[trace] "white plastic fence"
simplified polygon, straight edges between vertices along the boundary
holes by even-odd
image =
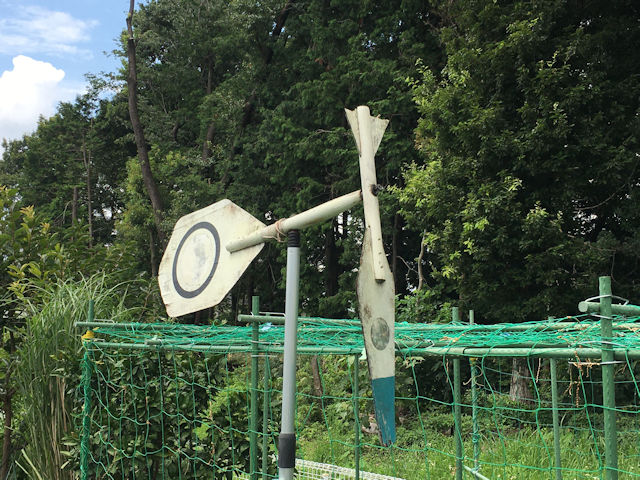
[[[355,469],[347,468],[334,465],[315,462],[300,459],[296,459],[297,480],[352,480],[356,478],[356,473]],[[370,472],[360,471],[358,476],[362,480],[404,480],[400,478],[388,476]]]
[[[296,480],[355,480],[356,476],[356,469],[347,468],[334,465],[321,463],[300,459],[296,459]],[[359,480],[404,480],[404,479],[360,470],[359,475]],[[250,476],[244,473],[235,478],[239,480],[249,480]]]

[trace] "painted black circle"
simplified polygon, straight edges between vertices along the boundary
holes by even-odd
[[[371,334],[372,342],[377,350],[384,350],[388,344],[390,340],[390,330],[386,322],[383,318],[379,317],[373,321],[371,328]]]
[[[199,222],[191,227],[182,238],[175,252],[172,270],[172,277],[174,288],[179,295],[184,298],[193,298],[200,294],[208,285],[213,277],[218,265],[220,250],[220,244],[219,235],[216,229],[211,223],[205,222]],[[177,264],[181,250],[188,237],[196,231],[202,229],[209,231],[213,235],[215,246],[215,256],[213,264],[207,277],[203,283],[196,290],[185,290],[180,284],[177,278]]]

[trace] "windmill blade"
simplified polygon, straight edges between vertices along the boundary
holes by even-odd
[[[370,116],[369,107],[359,106],[355,111],[345,110],[358,147],[365,220],[365,233],[363,242],[361,259],[357,282],[357,292],[359,303],[359,309],[373,393],[376,416],[380,430],[383,444],[387,445],[395,441],[395,348],[394,333],[395,311],[395,286],[383,246],[374,155],[378,148],[389,121]]]
[[[375,413],[384,446],[394,442],[396,438],[395,427],[395,345],[394,341],[395,293],[393,276],[387,264],[384,270],[384,282],[380,282],[374,279],[371,250],[371,231],[367,228],[365,232],[360,266],[357,279],[357,292],[359,303],[359,313],[361,321],[373,394]]]
[[[225,199],[180,218],[175,226],[160,265],[158,279],[161,293],[168,315],[172,317],[183,315],[216,305],[222,300],[262,249],[265,243],[260,243],[231,254],[224,246],[231,241],[265,227],[265,225],[250,214],[230,201]]]

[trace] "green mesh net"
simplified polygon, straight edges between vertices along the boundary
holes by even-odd
[[[300,459],[353,469],[353,478],[363,478],[363,471],[407,479],[442,478],[558,479],[640,477],[639,357],[640,343],[638,318],[614,318],[612,338],[602,341],[600,321],[587,315],[540,322],[492,325],[400,323],[396,325],[397,443],[383,448],[375,421],[360,325],[357,321],[301,318],[298,329],[297,454]],[[83,373],[84,415],[81,455],[82,479],[129,479],[272,478],[277,476],[277,437],[280,421],[283,336],[281,316],[240,316],[252,322],[247,326],[198,326],[167,324],[113,324],[97,321],[89,324],[96,337],[84,343]],[[606,403],[603,398],[602,349],[611,351],[615,386],[615,425],[605,433]],[[337,478],[329,474],[312,478]]]

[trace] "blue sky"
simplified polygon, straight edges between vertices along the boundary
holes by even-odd
[[[105,53],[114,49],[121,31],[126,27],[125,20],[129,5],[128,0],[0,0],[0,138],[15,139],[34,130],[40,115],[47,117],[54,113],[56,105],[61,101],[72,100],[86,88],[85,74],[103,71],[115,71],[119,66],[119,60]]]

